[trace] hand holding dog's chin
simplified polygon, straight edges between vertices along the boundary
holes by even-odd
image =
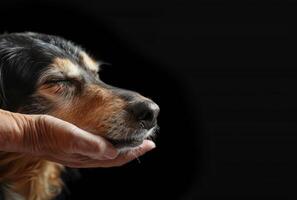
[[[138,157],[151,150],[156,146],[152,141],[144,141],[143,144],[136,148],[123,154],[119,154],[117,150],[107,141],[103,138],[89,133],[69,123],[47,115],[26,115],[0,110],[0,150],[8,152],[16,152],[29,154],[33,156],[39,157],[59,163],[69,167],[83,168],[92,167],[107,167],[120,166]]]

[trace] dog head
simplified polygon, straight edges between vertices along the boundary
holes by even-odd
[[[48,114],[72,123],[85,130],[105,137],[119,149],[125,149],[135,147],[141,144],[144,140],[155,132],[157,125],[157,118],[159,111],[159,107],[151,100],[142,96],[138,93],[114,87],[106,84],[99,79],[100,63],[91,58],[82,48],[60,37],[42,34],[32,33],[16,33],[12,34],[5,34],[0,36],[0,108],[22,113],[33,114]]]

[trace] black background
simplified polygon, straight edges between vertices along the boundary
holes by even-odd
[[[183,1],[179,0],[165,1],[110,0],[100,1],[0,1],[0,32],[33,31],[59,35],[76,42],[85,47],[96,57],[112,63],[112,67],[105,67],[102,72],[102,80],[113,85],[138,91],[156,101],[162,107],[159,119],[160,131],[156,140],[157,148],[140,159],[120,168],[81,170],[81,179],[67,183],[70,192],[65,198],[70,199],[173,199],[185,200],[200,199],[220,199],[224,197],[239,199],[261,198],[296,199],[297,177],[297,158],[296,154],[297,142],[297,103],[296,88],[297,80],[295,55],[290,47],[296,48],[292,43],[293,36],[291,28],[295,23],[289,24],[290,12],[294,10],[294,1],[214,1]]]

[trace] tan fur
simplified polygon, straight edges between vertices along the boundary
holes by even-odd
[[[121,111],[125,107],[125,102],[119,98],[115,97],[112,93],[107,90],[95,85],[91,85],[86,88],[84,92],[79,98],[75,98],[69,102],[58,102],[56,107],[50,114],[64,120],[72,123],[86,130],[96,134],[104,135],[110,127],[109,127],[108,123],[108,119],[114,114]]]
[[[51,66],[54,67],[51,69],[56,69],[60,71],[66,75],[66,76],[71,77],[78,77],[80,75],[80,71],[79,67],[72,62],[68,59],[60,58],[55,58]]]
[[[65,75],[66,77],[71,78],[79,78],[81,71],[80,72],[80,67],[78,66],[68,59],[62,58],[55,58],[52,63],[51,65],[50,63],[49,69],[46,70],[41,76],[38,81],[37,85],[42,85],[42,84],[53,76],[53,74],[61,73]]]
[[[0,152],[0,164],[1,168],[0,173],[0,182],[5,183],[8,191],[19,194],[27,200],[49,200],[56,196],[60,191],[63,184],[60,178],[60,174],[63,167],[60,165],[52,162],[31,157],[27,155],[16,153],[8,153]]]

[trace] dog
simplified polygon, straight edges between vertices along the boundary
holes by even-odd
[[[12,33],[0,35],[0,109],[27,114],[48,114],[74,124],[79,127],[94,134],[100,135],[108,139],[121,152],[138,146],[147,138],[154,133],[157,128],[157,118],[159,111],[158,105],[151,100],[142,96],[138,93],[114,87],[106,84],[100,80],[99,72],[102,62],[96,61],[81,47],[61,37],[38,33],[27,32],[23,33]],[[49,200],[55,198],[60,192],[63,186],[60,176],[64,168],[62,165],[19,153],[0,152],[0,182],[6,200]]]

